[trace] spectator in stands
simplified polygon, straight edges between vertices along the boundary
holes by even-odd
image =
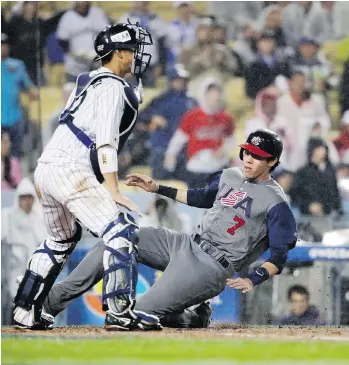
[[[349,3],[345,1],[341,2],[337,1],[321,1],[319,2],[313,2],[306,21],[304,24],[304,35],[317,40],[321,44],[327,41],[342,38],[347,36],[349,32],[348,17],[349,19]]]
[[[282,13],[282,22],[281,22],[284,35],[285,35],[287,45],[291,47],[296,47],[299,41],[304,35],[304,25],[308,20],[308,16],[310,9],[312,5],[312,1],[293,1],[288,4],[285,8]]]
[[[192,79],[194,79],[209,72],[215,72],[220,75],[222,75],[222,79],[232,77],[238,66],[233,57],[229,48],[225,45],[214,43],[213,36],[214,25],[213,24],[200,23],[197,28],[196,37],[196,45],[189,50],[184,50],[181,55],[180,59],[182,64],[188,69]]]
[[[213,15],[220,22],[222,22],[228,26],[228,40],[237,39],[240,27],[247,23],[255,23],[259,16],[262,10],[263,6],[263,2],[259,1],[210,1],[208,5],[208,13]]]
[[[7,132],[2,132],[1,137],[1,190],[10,190],[16,188],[21,179],[21,170],[20,163],[19,159],[10,155],[10,150],[11,144],[9,136]]]
[[[261,25],[261,29],[262,33],[265,32],[273,34],[277,48],[282,48],[286,46],[286,42],[284,34],[282,29],[281,18],[281,11],[277,5],[272,5],[266,9],[267,11],[264,16],[265,16],[263,23]]]
[[[318,43],[322,44],[327,41],[333,39],[339,39],[345,37],[349,34],[349,24],[347,20],[349,17],[349,3],[346,1],[322,1],[318,2],[306,1],[293,1],[285,8],[282,14],[282,26],[286,39],[288,45],[292,47],[296,47],[298,40],[305,36],[315,39]]]
[[[157,195],[154,200],[150,201],[150,206],[147,211],[139,220],[139,226],[147,226],[152,225],[159,226],[179,232],[190,234],[192,231],[191,217],[185,213],[178,213],[176,210],[176,205],[177,203],[173,200],[166,197]]]
[[[80,73],[87,72],[92,69],[92,62],[95,56],[93,44],[94,40],[94,35],[99,32],[109,24],[109,20],[102,10],[92,5],[87,1],[76,1],[73,8],[67,11],[60,20],[57,31],[57,38],[59,43],[65,54],[65,69],[67,82],[75,82],[77,77]]]
[[[43,73],[45,60],[44,54],[46,41],[50,33],[54,32],[63,13],[62,11],[47,19],[43,19],[37,15],[39,2],[29,1],[24,1],[21,11],[13,16],[9,24],[9,38],[11,46],[11,57],[22,60],[26,66],[29,75],[34,84],[40,86],[46,83],[44,72]],[[40,74],[38,74],[37,63],[37,55],[39,52]],[[38,35],[41,39],[37,39]]]
[[[328,132],[329,132],[327,127],[324,128],[319,122],[316,122],[313,126],[310,133],[310,138],[321,138],[326,142],[328,149],[328,153],[329,161],[334,165],[336,165],[340,163],[340,157],[338,152],[333,142],[328,137]]]
[[[20,60],[9,57],[9,52],[8,37],[2,33],[1,38],[1,113],[1,130],[8,133],[11,141],[11,155],[20,159],[22,151],[23,128],[22,123],[22,112],[20,100],[20,94],[23,90],[27,93],[30,100],[34,100],[37,98],[37,94],[27,73],[24,63]]]
[[[283,13],[284,9],[292,2],[290,1],[269,1],[264,3],[264,7],[262,11],[260,13],[257,22],[258,20],[258,26],[261,30],[262,29],[265,23],[266,19],[270,12],[274,11],[275,10],[280,11],[278,12]]]
[[[256,98],[255,103],[255,114],[253,118],[248,120],[245,124],[244,132],[246,139],[249,134],[258,129],[262,129],[266,128],[268,129],[272,129],[272,125],[276,114],[276,102],[279,96],[277,89],[273,87],[269,87],[264,89],[259,92]]]
[[[9,35],[9,23],[5,14],[6,14],[6,10],[3,8],[1,8],[1,29],[2,33]]]
[[[306,88],[306,79],[305,74],[299,71],[294,71],[290,79],[289,86],[289,92],[281,96],[277,101],[277,119],[278,123],[273,124],[273,128],[284,136],[284,141],[290,149],[285,154],[284,159],[285,163],[284,167],[293,172],[294,172],[306,163],[306,157],[307,143],[317,122],[321,124],[321,135],[327,135],[331,124],[330,116],[328,114],[325,107],[325,101],[323,96],[310,93]]]
[[[294,174],[288,170],[282,169],[282,170],[277,173],[278,174],[274,173],[273,177],[280,186],[282,187],[285,194],[289,203],[291,204],[292,203],[290,195],[289,196],[294,180]]]
[[[334,3],[333,1],[322,1],[320,2],[313,2],[310,10],[308,16],[307,22],[304,23],[304,35],[316,40],[321,44],[325,42],[334,38],[333,25],[333,21],[334,21],[332,12]]]
[[[202,185],[208,175],[216,171],[225,167],[229,164],[231,152],[235,144],[235,139],[233,134],[235,129],[235,123],[231,116],[224,111],[224,106],[225,102],[223,94],[222,85],[213,79],[207,79],[201,88],[202,95],[199,101],[200,105],[184,115],[178,129],[171,140],[165,158],[164,167],[169,170],[174,169],[178,155],[187,143],[187,163],[186,167],[188,171],[185,180],[189,186],[194,188]]]
[[[242,61],[245,69],[255,60],[257,52],[257,33],[252,24],[250,23],[245,23],[242,28],[241,33],[239,33],[237,41],[233,44],[233,50],[238,54]]]
[[[150,137],[149,139],[151,147],[150,152],[150,165],[152,169],[152,177],[156,179],[168,179],[172,178],[183,179],[183,174],[185,170],[185,152],[180,159],[181,163],[176,167],[175,171],[169,171],[163,168],[164,158],[170,140],[177,129],[184,114],[192,109],[197,105],[196,101],[187,95],[187,86],[189,78],[189,73],[182,65],[178,64],[169,72],[169,89],[153,100],[145,109],[140,112],[138,124],[141,123],[149,124]]]
[[[227,34],[226,27],[220,24],[216,23],[215,22],[213,29],[213,39],[214,43],[221,45],[229,52],[230,52],[234,60],[235,67],[234,74],[235,76],[239,77],[244,75],[244,65],[242,60],[238,53],[233,49],[231,49],[228,45]]]
[[[289,325],[304,326],[319,326],[326,325],[325,321],[321,317],[320,313],[317,307],[309,304],[310,295],[308,290],[304,286],[300,285],[294,285],[289,288],[287,297],[291,305],[291,313],[287,316],[280,319],[277,324],[289,326]]]
[[[169,69],[173,67],[177,62],[180,55],[184,49],[189,49],[195,45],[196,41],[196,32],[197,20],[194,14],[192,5],[190,1],[175,1],[174,6],[176,9],[177,14],[177,18],[169,24],[167,32],[166,40],[168,51],[168,61],[167,68]]]
[[[261,35],[258,41],[257,46],[258,52],[257,59],[247,68],[245,77],[246,81],[245,87],[246,89],[246,93],[250,98],[255,99],[259,91],[273,84],[278,75],[289,76],[289,68],[286,62],[279,60],[275,52],[276,41],[273,33],[267,32]]]
[[[2,210],[2,222],[1,239],[10,245],[12,256],[8,258],[11,262],[11,272],[7,273],[10,279],[12,297],[15,295],[17,287],[15,283],[16,277],[22,274],[26,267],[27,261],[30,255],[45,238],[46,232],[42,210],[37,198],[36,192],[33,184],[28,178],[24,178],[19,184],[16,190],[15,200],[13,206]]]
[[[343,66],[343,70],[342,77],[339,90],[339,101],[341,110],[341,114],[342,116],[345,112],[345,111],[349,110],[349,59],[347,59]]]
[[[159,75],[163,74],[166,68],[166,43],[167,27],[163,20],[155,13],[149,9],[150,1],[132,1],[132,8],[130,12],[125,14],[120,17],[119,22],[127,23],[129,18],[132,24],[138,22],[141,26],[150,31],[153,41],[153,45],[145,46],[145,51],[151,54],[152,56],[150,65],[147,70],[142,76],[142,80],[145,87],[156,87],[156,80]]]
[[[341,122],[342,125],[340,133],[338,137],[333,140],[333,142],[338,151],[339,154],[342,161],[346,163],[349,163],[349,110],[347,110],[343,115]]]
[[[331,65],[323,59],[320,59],[318,52],[320,47],[318,43],[314,40],[310,38],[303,37],[299,42],[296,52],[293,56],[289,58],[289,62],[292,70],[300,70],[306,75],[307,79],[307,88],[313,92],[324,92],[326,87],[326,79],[330,76],[331,70]]]
[[[329,215],[334,212],[341,213],[341,205],[336,177],[336,169],[330,162],[328,156],[328,147],[322,138],[310,138],[308,145],[308,163],[296,172],[293,187],[290,194],[293,202],[299,207],[301,214],[306,215],[318,216],[319,217]]]
[[[337,176],[338,187],[341,199],[343,204],[343,208],[347,207],[348,210],[349,208],[349,164],[342,163],[337,166],[337,172],[336,176]],[[349,211],[345,214],[349,214]]]
[[[349,21],[348,23],[349,15],[349,2],[347,1],[335,1],[334,4],[333,12],[333,16],[334,24],[333,22],[334,37],[336,40],[341,39],[348,37],[349,33]]]

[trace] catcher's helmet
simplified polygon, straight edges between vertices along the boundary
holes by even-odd
[[[259,157],[263,159],[277,159],[278,161],[272,168],[273,171],[279,163],[279,160],[283,150],[283,144],[279,136],[274,132],[270,130],[266,129],[260,129],[250,133],[245,143],[238,146],[241,147],[239,156],[242,161],[243,159],[243,151],[246,150]]]
[[[144,52],[144,46],[153,44],[151,34],[137,23],[135,24],[120,23],[110,26],[108,26],[99,33],[95,39],[94,44],[94,48],[98,56],[95,61],[101,60],[102,59],[115,50],[123,50],[128,49],[134,51],[134,57],[131,71],[133,75],[140,76],[146,69],[149,65],[151,58],[150,54]]]

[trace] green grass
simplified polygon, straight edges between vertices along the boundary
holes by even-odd
[[[322,363],[349,364],[349,343],[318,341],[279,341],[271,340],[265,341],[259,340],[225,339],[153,338],[127,337],[108,339],[61,339],[2,337],[2,364],[87,364],[124,364],[128,362],[145,364],[153,362],[162,363],[180,362],[181,364],[195,362],[200,363],[204,360],[216,364],[220,362],[251,363],[272,362],[294,364],[299,361],[308,364]]]

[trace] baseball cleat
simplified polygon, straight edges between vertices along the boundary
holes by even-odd
[[[109,311],[108,311],[106,315],[104,328],[108,331],[128,331],[137,329],[137,324],[134,322],[137,321],[128,314],[125,314],[121,316],[118,315]]]
[[[129,313],[124,314],[121,316],[109,311],[106,315],[105,324],[105,329],[108,331],[132,331],[136,330],[151,331],[157,331],[162,330],[159,318],[153,315],[150,315],[144,312],[134,310],[132,314],[136,317],[131,316]]]
[[[209,326],[211,322],[211,317],[213,310],[211,306],[209,301],[207,301],[202,303],[194,309],[194,312],[201,318],[202,324],[202,328],[205,328]]]

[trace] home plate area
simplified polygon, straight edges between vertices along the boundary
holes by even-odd
[[[264,326],[250,326],[226,324],[215,324],[206,329],[175,329],[165,328],[161,331],[139,331],[127,332],[123,331],[111,332],[107,332],[102,326],[68,326],[56,327],[51,331],[41,331],[19,330],[9,326],[2,326],[2,335],[6,336],[31,337],[90,337],[95,338],[117,336],[141,336],[160,337],[164,336],[175,337],[210,338],[253,338],[267,340],[267,339],[288,340],[297,340],[306,339],[334,341],[349,341],[349,328],[337,326],[326,327]]]

